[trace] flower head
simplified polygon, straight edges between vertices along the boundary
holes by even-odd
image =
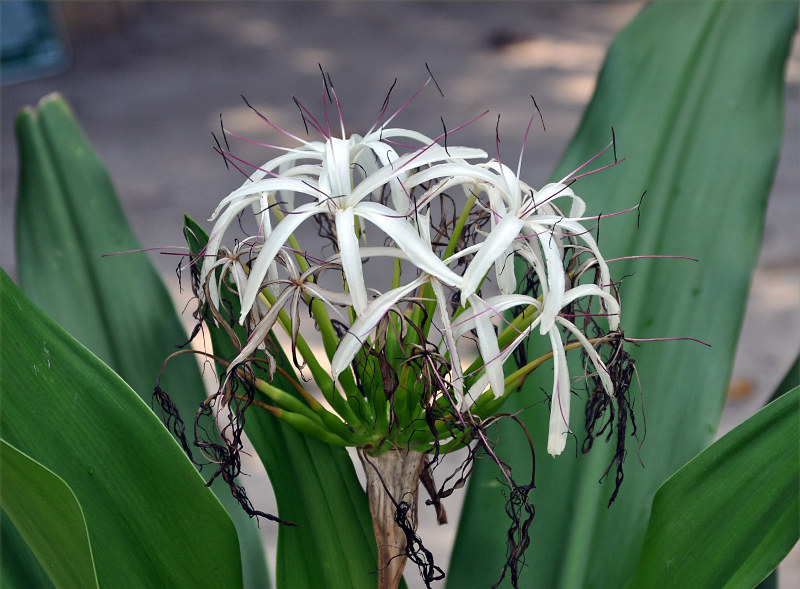
[[[550,342],[554,369],[548,453],[561,454],[569,434],[571,383],[565,350],[578,344],[610,398],[615,388],[597,348],[609,336],[589,337],[578,322],[611,335],[618,330],[620,307],[608,266],[585,223],[586,203],[572,191],[574,173],[537,191],[520,179],[521,160],[516,172],[478,149],[438,145],[438,140],[414,131],[386,126],[398,113],[362,136],[331,133],[327,107],[323,124],[298,102],[305,122],[320,134],[321,140],[304,140],[283,131],[298,144],[252,171],[242,186],[223,199],[210,219],[215,223],[206,247],[200,280],[207,285],[208,303],[219,308],[224,284],[239,297],[239,320],[249,332],[230,371],[261,349],[289,303],[288,327],[293,343],[292,354],[299,369],[306,364],[297,359],[302,304],[309,306],[315,324],[325,334],[330,363],[331,395],[363,395],[370,359],[377,357],[407,395],[419,396],[421,405],[445,415],[480,413],[480,408],[497,407],[520,383],[507,381],[505,365],[536,331]],[[313,219],[333,247],[330,253],[303,248],[297,241],[298,228]],[[419,357],[415,350],[436,350],[431,377],[422,386],[409,375],[406,359]],[[256,230],[227,251],[222,242],[236,220],[248,209],[254,214]],[[378,286],[365,279],[365,259],[394,268],[391,286]],[[401,420],[395,415],[371,417],[392,425],[416,419],[412,411]],[[353,424],[351,415],[338,415],[350,430],[360,431],[373,424]],[[450,217],[432,205],[445,202],[455,205]],[[342,441],[357,445],[365,439],[356,435]],[[520,293],[519,277],[523,277],[530,292]],[[471,346],[477,359],[465,365]],[[394,432],[378,430],[376,441]],[[591,300],[599,302],[599,310],[590,313]],[[605,317],[606,328],[599,328],[598,317]],[[336,392],[354,385],[362,390]]]
[[[517,485],[485,434],[504,402],[543,364],[552,363],[553,379],[546,451],[554,456],[563,453],[569,437],[573,382],[566,354],[581,349],[588,395],[585,451],[617,416],[616,430],[624,435],[627,389],[633,366],[623,349],[617,288],[590,228],[599,219],[585,216],[588,205],[572,190],[583,166],[564,178],[535,190],[521,178],[522,156],[516,171],[478,149],[439,144],[446,136],[433,137],[388,125],[406,105],[385,120],[388,98],[377,123],[365,135],[346,135],[337,97],[326,80],[325,118],[319,121],[298,101],[304,124],[321,138],[306,140],[279,129],[260,113],[256,113],[270,126],[292,139],[293,145],[262,165],[250,165],[217,145],[226,162],[244,173],[245,182],[220,202],[210,219],[215,224],[193,267],[207,322],[227,332],[239,351],[218,361],[225,368],[219,392],[205,403],[198,420],[217,399],[221,406],[252,402],[306,434],[335,445],[356,446],[369,476],[379,454],[404,452],[412,488],[441,454],[468,446],[472,461],[479,447],[495,460],[509,488],[509,508],[522,536],[533,513],[527,502],[534,484]],[[232,413],[233,443],[223,434],[226,478],[233,481],[244,410]],[[273,332],[280,328],[288,334],[295,373],[276,348]],[[542,338],[551,352],[531,361],[526,356],[531,338]],[[324,353],[309,346],[306,325],[322,334]],[[417,524],[382,514],[408,538]],[[301,230],[309,222],[314,223],[321,240],[313,248]],[[234,237],[248,210],[253,216],[255,229]],[[279,370],[297,394],[277,388],[272,379]],[[324,403],[303,385],[308,371],[320,390]],[[328,110],[335,104],[341,133],[332,133]],[[619,483],[624,446],[616,456]],[[380,558],[395,559],[383,546]],[[431,562],[426,565],[428,572],[439,570]],[[253,401],[256,390],[266,399]],[[236,392],[243,386],[250,396]]]

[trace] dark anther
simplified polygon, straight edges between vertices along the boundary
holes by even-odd
[[[301,115],[302,120],[304,125],[305,131],[308,136],[309,132],[308,125],[306,118],[303,108],[297,98],[293,96],[292,98],[299,110]]]
[[[427,62],[426,61],[425,66],[427,71],[435,85],[441,96],[444,97],[444,93],[438,83],[429,66]]]
[[[644,198],[647,192],[647,190],[645,190],[642,194],[640,198],[640,200],[637,207],[637,230],[639,227],[640,218],[641,210],[641,206]]]
[[[226,167],[226,169],[230,169],[228,158],[225,151],[222,148],[215,134],[212,132],[212,136],[216,144],[216,148],[214,150],[222,157]]]
[[[221,133],[225,143],[226,147],[227,150],[230,151],[230,147],[228,142],[227,139],[227,134],[225,131],[223,122],[222,113],[221,112],[219,116]]]
[[[319,62],[318,67],[322,75],[324,87],[328,98],[329,102],[333,102],[330,90],[333,88],[333,84],[329,74],[325,72],[323,68]]]
[[[602,210],[598,215],[597,219],[596,228],[596,233],[595,240],[597,245],[599,246],[600,226],[600,221],[602,217]]]
[[[539,113],[540,117],[540,120],[543,127],[543,129],[546,133],[546,129],[541,110],[539,108],[533,95],[532,94],[530,95],[534,104],[535,110]]]
[[[616,164],[618,161],[616,149],[615,134],[613,126],[611,127],[612,135],[612,145],[614,161]]]
[[[389,100],[390,100],[390,96],[392,92],[395,87],[398,80],[399,79],[395,78],[386,96],[382,106],[380,110],[380,112],[384,112],[388,106]]]
[[[444,120],[443,115],[440,119],[442,124],[444,136],[444,144],[445,152],[446,152],[449,157],[450,155],[448,149],[447,142],[448,134],[446,126]]]

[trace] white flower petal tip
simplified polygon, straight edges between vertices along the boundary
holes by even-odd
[[[568,433],[563,434],[555,432],[548,435],[548,443],[547,450],[548,454],[555,458],[556,457],[562,454],[566,447],[566,442],[568,437]]]

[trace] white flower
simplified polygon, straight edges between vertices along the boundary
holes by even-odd
[[[237,190],[223,200],[212,218],[216,220],[206,252],[207,256],[216,256],[224,232],[243,210],[250,206],[256,213],[263,242],[241,295],[241,323],[252,308],[278,252],[304,221],[318,214],[331,214],[334,219],[341,263],[356,313],[360,315],[367,309],[368,297],[364,282],[356,224],[358,218],[376,225],[402,249],[419,268],[449,284],[460,284],[461,278],[449,269],[425,244],[407,218],[413,204],[403,183],[410,170],[446,160],[483,157],[486,153],[472,148],[450,147],[446,150],[419,133],[397,129],[379,129],[362,138],[356,135],[346,139],[331,138],[323,142],[310,142],[265,164]],[[274,196],[279,192],[310,196],[314,201],[286,210],[281,220],[273,227],[270,216],[272,206],[281,207]],[[401,156],[380,138],[396,137],[429,142],[426,146]],[[387,188],[395,209],[367,199]],[[284,168],[280,175],[264,176],[279,167]],[[202,279],[208,276],[209,270],[204,268]],[[309,160],[319,163],[310,166]]]
[[[554,369],[547,451],[554,456],[563,452],[570,429],[571,381],[566,357],[565,334],[570,348],[581,347],[607,395],[615,395],[614,384],[593,341],[582,331],[574,314],[584,315],[584,325],[595,322],[588,312],[592,300],[598,300],[610,332],[618,330],[620,307],[607,264],[585,222],[586,203],[572,191],[573,174],[536,191],[500,161],[468,162],[487,155],[482,151],[465,147],[443,147],[426,135],[384,125],[362,136],[335,137],[303,109],[305,119],[324,136],[319,142],[296,139],[299,145],[258,167],[242,186],[223,199],[211,217],[215,222],[206,250],[202,274],[211,304],[219,307],[221,280],[232,280],[241,302],[240,322],[247,325],[249,335],[232,365],[245,361],[263,344],[283,308],[290,302],[292,342],[296,341],[301,301],[321,300],[327,310],[342,308],[333,346],[326,342],[333,380],[342,387],[358,380],[360,368],[353,362],[366,345],[381,355],[385,337],[379,329],[388,313],[395,313],[404,322],[424,315],[412,336],[429,340],[416,347],[437,350],[435,395],[445,395],[456,411],[466,414],[488,389],[496,400],[507,395],[504,365],[535,331],[549,339]],[[320,215],[334,245],[333,255],[311,254],[292,240],[304,222]],[[221,243],[231,224],[250,207],[259,228],[230,254]],[[391,287],[382,292],[365,281],[364,258],[388,260],[396,270]],[[475,340],[482,365],[471,373],[464,374],[459,347]],[[535,293],[519,294],[515,266],[525,267],[537,286]],[[456,205],[453,219],[440,219],[430,205],[438,200]],[[341,292],[320,287],[320,273],[332,270],[341,282]],[[378,247],[371,228],[378,228],[384,245]],[[463,192],[461,211],[453,190]],[[399,153],[398,143],[413,143]],[[594,280],[589,282],[587,268],[593,268]],[[525,321],[512,322],[524,312]]]
[[[454,335],[457,340],[474,329],[477,333],[479,350],[484,363],[484,373],[473,385],[465,398],[465,403],[472,403],[489,386],[496,398],[502,395],[505,389],[502,367],[517,347],[524,344],[533,330],[541,325],[544,315],[542,311],[544,306],[537,298],[521,294],[499,295],[483,300],[473,294],[470,298],[471,307],[459,317],[454,326]],[[614,396],[614,387],[603,361],[591,343],[570,320],[564,317],[556,316],[552,326],[546,331],[551,343],[554,365],[554,380],[548,441],[548,453],[555,455],[563,452],[569,431],[570,397],[570,379],[563,342],[559,327],[563,327],[576,337],[592,362],[597,373],[608,395]],[[540,312],[525,329],[520,331],[512,341],[501,350],[494,329],[492,319],[502,316],[507,310],[519,306],[525,307],[533,306]],[[612,312],[619,314],[619,306],[615,298],[594,284],[584,284],[568,290],[561,301],[564,307],[578,300],[592,296],[599,297]]]

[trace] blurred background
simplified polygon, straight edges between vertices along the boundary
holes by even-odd
[[[643,5],[635,2],[417,2],[286,2],[276,3],[68,2],[48,3],[3,1],[2,6],[2,87],[0,183],[0,264],[15,279],[13,220],[17,175],[13,122],[18,109],[55,90],[63,93],[108,168],[130,222],[144,247],[162,249],[182,246],[182,214],[186,213],[204,223],[220,200],[242,182],[238,172],[228,170],[213,149],[212,131],[219,131],[221,113],[227,130],[257,141],[281,144],[286,141],[247,108],[240,94],[283,129],[300,135],[304,129],[292,96],[321,116],[322,92],[319,64],[332,76],[348,131],[363,133],[372,125],[395,78],[391,109],[397,108],[425,83],[427,62],[445,96],[430,86],[399,115],[396,124],[434,136],[441,132],[443,116],[449,130],[490,109],[490,113],[451,137],[449,141],[496,152],[495,133],[498,113],[502,159],[516,162],[526,126],[533,112],[531,93],[542,111],[547,131],[536,128],[525,149],[526,180],[535,186],[545,183],[577,126],[610,41]],[[800,349],[799,160],[800,55],[796,38],[787,74],[784,151],[768,207],[763,250],[754,281],[720,434],[759,409]],[[428,518],[421,533],[445,567],[456,525],[439,528]],[[189,294],[178,292],[175,257],[151,254],[181,309]],[[270,159],[276,152],[238,142],[233,151],[256,164]],[[270,509],[268,484],[260,473],[248,485],[258,508]],[[786,566],[781,585],[789,588],[800,576],[797,549]],[[273,556],[276,529],[265,523],[263,529]],[[453,523],[457,520],[459,496],[447,505]],[[413,570],[408,573],[409,587],[421,587]],[[617,137],[620,156],[625,157],[625,137]],[[630,194],[632,206],[640,194]],[[261,468],[252,460],[251,471]]]

